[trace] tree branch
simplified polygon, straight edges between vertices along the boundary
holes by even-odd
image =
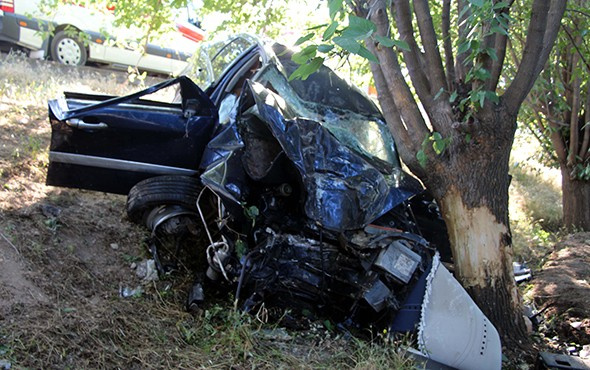
[[[586,60],[584,55],[575,41],[571,33],[567,27],[562,27],[574,48],[575,48],[577,53],[583,62],[586,67],[587,70],[590,71],[590,63]]]
[[[430,133],[421,114],[418,106],[409,87],[404,78],[399,62],[392,48],[375,47],[371,40],[366,40],[369,45],[379,60],[384,79],[387,83],[387,88],[392,96],[410,135],[412,142],[417,143],[421,143]],[[389,23],[384,0],[375,0],[371,3],[369,15],[372,21],[379,27]]]
[[[431,94],[435,94],[442,88],[446,88],[446,81],[441,56],[438,47],[438,43],[428,2],[428,0],[414,0],[414,11],[416,15],[418,25],[423,46],[425,51],[428,70],[430,76]]]
[[[404,163],[418,176],[423,176],[424,174],[420,172],[421,168],[414,154],[420,149],[412,140],[408,133],[407,129],[404,125],[401,119],[400,113],[388,88],[386,80],[380,65],[371,61],[370,66],[374,79],[376,87],[379,92],[378,97],[379,102],[390,131],[395,134],[393,135],[397,148],[399,154]],[[367,49],[376,55],[374,43],[367,43]]]
[[[579,116],[579,112],[581,104],[580,100],[581,88],[581,79],[579,75],[572,80],[573,86],[573,93],[571,106],[570,123],[570,136],[569,143],[568,166],[573,166],[577,159],[577,155],[579,148],[579,126],[578,122]],[[572,74],[577,68],[579,63],[580,57],[578,53],[574,53],[572,63]],[[580,39],[575,41],[581,41]],[[577,45],[577,42],[573,43]]]
[[[530,130],[540,144],[544,151],[550,156],[552,160],[559,162],[561,160],[557,154],[558,150],[555,143],[553,143],[554,147],[553,149],[547,142],[547,137],[542,137],[539,135],[546,135],[542,132],[546,131],[545,125],[543,124],[543,120],[538,111],[534,111],[533,113],[536,119],[536,123],[537,129],[543,134],[538,134],[536,130],[532,129],[528,124]],[[561,151],[565,163],[565,152]],[[553,140],[550,134],[549,136],[550,143]],[[563,144],[560,138],[559,143]],[[563,145],[560,147],[564,148]]]
[[[559,27],[561,18],[565,10],[566,1],[562,0],[534,0],[531,18],[527,32],[527,37],[522,60],[515,77],[503,97],[503,99],[510,113],[516,115],[520,106],[531,89],[537,77],[544,66],[557,34]]]
[[[487,90],[494,91],[497,87],[502,70],[505,59],[508,39],[508,36],[500,33],[496,33],[494,48],[496,50],[497,60],[493,61],[490,71],[491,76],[488,81]],[[500,10],[500,13],[509,14],[510,8],[514,0],[509,2],[507,7]]]
[[[584,129],[584,135],[583,142],[580,149],[579,155],[583,162],[588,158],[590,158],[590,152],[589,154],[590,144],[590,82],[587,82],[586,85],[587,89],[586,94],[585,108]]]
[[[455,89],[455,80],[454,59],[452,47],[452,41],[450,35],[450,16],[451,0],[443,0],[442,19],[442,26],[443,46],[445,54],[445,62],[447,82],[447,90],[451,91]]]
[[[402,0],[392,3],[392,11],[395,15],[398,31],[400,35],[400,39],[406,42],[409,46],[410,50],[402,50],[406,62],[405,64],[420,101],[427,107],[431,104],[433,96],[431,92],[431,85],[424,71],[420,53],[420,49],[414,37],[414,31],[412,25],[412,16],[408,0]],[[384,26],[381,21],[378,25],[376,21],[378,32],[383,32]]]
[[[467,51],[457,55],[456,65],[456,69],[457,83],[463,84],[465,83],[467,71],[473,67],[472,62],[468,62],[466,66],[466,61],[469,53]],[[457,20],[458,24],[458,35],[459,39],[466,39],[468,31],[467,24],[467,18],[471,15],[469,10],[466,10],[462,17]],[[457,0],[457,13],[460,14],[467,5],[465,0]]]

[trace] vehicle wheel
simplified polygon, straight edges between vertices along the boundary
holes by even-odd
[[[68,35],[64,30],[57,32],[51,43],[51,47],[50,51],[52,59],[66,65],[84,65],[87,60],[87,51],[82,41],[77,37]]]
[[[127,213],[130,220],[137,223],[143,223],[145,217],[153,208],[165,205],[176,205],[185,207],[189,210],[197,211],[196,203],[200,193],[203,188],[198,178],[169,175],[149,178],[138,183],[130,190],[127,200]]]

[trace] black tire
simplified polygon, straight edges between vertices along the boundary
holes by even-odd
[[[200,193],[203,188],[199,179],[191,177],[169,175],[149,178],[138,183],[132,187],[128,195],[127,202],[127,213],[130,220],[140,224],[144,222],[144,218],[153,208],[164,205],[177,205],[185,207],[190,210],[198,211],[196,204]]]
[[[69,35],[63,30],[56,33],[52,40],[50,48],[51,59],[62,64],[69,65],[85,65],[88,57],[86,48],[79,37]]]

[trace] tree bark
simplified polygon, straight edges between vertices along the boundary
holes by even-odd
[[[469,144],[458,140],[449,149],[449,156],[445,158],[445,165],[441,167],[448,175],[440,174],[432,179],[446,179],[444,184],[436,184],[426,179],[425,183],[435,196],[448,229],[451,246],[455,262],[455,274],[485,315],[493,322],[503,339],[505,346],[515,346],[526,349],[528,345],[520,296],[513,276],[512,259],[512,245],[508,214],[508,191],[510,180],[508,173],[510,149],[516,125],[516,118],[506,112],[506,108],[498,106],[490,121],[482,122]],[[511,128],[501,133],[494,129],[501,123]]]
[[[578,230],[590,231],[590,182],[577,179],[572,179],[569,168],[561,166],[562,178],[562,192],[563,218],[564,226],[569,230],[574,231]]]

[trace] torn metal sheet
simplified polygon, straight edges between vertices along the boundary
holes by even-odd
[[[418,341],[420,349],[424,355],[437,361],[458,369],[500,369],[502,364],[502,353],[500,339],[498,332],[481,311],[458,282],[449,272],[440,261],[437,253],[433,260],[433,266],[427,278],[426,290],[421,310],[421,319],[418,331]]]

